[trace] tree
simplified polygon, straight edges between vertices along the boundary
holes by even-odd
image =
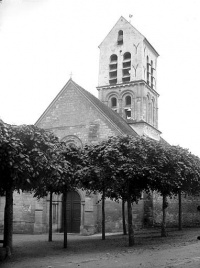
[[[123,197],[122,199],[122,216],[123,230],[123,234],[126,235],[127,235],[126,225],[125,210],[125,202]]]
[[[57,140],[54,144],[54,147],[48,150],[46,157],[48,161],[48,164],[45,169],[43,175],[38,181],[37,185],[35,185],[34,190],[34,196],[38,198],[42,198],[48,195],[48,193],[50,197],[49,208],[49,241],[52,241],[52,205],[53,193],[60,194],[61,192],[60,188],[58,187],[58,183],[66,174],[70,164],[65,160],[64,153],[67,149],[66,148],[66,144]]]
[[[135,138],[127,136],[121,137],[111,137],[112,143],[113,151],[115,151],[115,159],[113,159],[115,166],[115,172],[113,178],[114,180],[112,189],[116,196],[116,198],[120,198],[125,201],[127,201],[128,215],[128,224],[129,242],[129,246],[132,246],[134,243],[134,234],[132,218],[132,203],[135,202],[137,203],[141,197],[142,191],[149,191],[148,180],[149,171],[150,167],[146,164],[148,145],[147,140],[143,139],[139,137]]]
[[[192,155],[189,151],[178,146],[173,146],[159,142],[154,141],[149,147],[148,152],[148,163],[152,168],[151,178],[149,186],[152,191],[156,191],[162,194],[163,200],[163,218],[161,232],[161,236],[167,236],[166,229],[166,209],[168,206],[167,197],[175,195],[179,195],[182,191],[186,193],[194,193],[199,189],[200,167],[198,158]],[[179,212],[179,221],[181,218]],[[181,213],[181,209],[179,208],[179,209]]]
[[[108,198],[111,191],[112,185],[112,178],[114,170],[114,166],[109,159],[113,157],[110,152],[111,148],[110,143],[109,145],[110,140],[100,142],[99,144],[90,145],[86,145],[84,148],[85,155],[84,156],[86,160],[84,169],[82,171],[82,188],[89,190],[94,193],[101,193],[102,211],[102,240],[105,240],[105,200],[107,196]]]
[[[37,185],[34,190],[35,194],[33,194],[39,198],[46,196],[50,193],[50,198],[53,193],[58,194],[63,194],[63,210],[64,242],[64,248],[67,248],[67,216],[66,212],[67,192],[75,189],[80,187],[80,171],[84,162],[83,151],[75,146],[68,145],[64,142],[58,142],[54,148],[54,150],[49,150],[47,156],[49,163],[48,168],[46,168],[44,176],[40,179]],[[53,240],[52,239],[51,203],[50,201],[49,237],[49,241]]]
[[[4,224],[4,247],[8,247],[12,250],[12,239],[13,217],[13,191],[33,191],[41,178],[45,177],[46,171],[49,167],[48,156],[48,151],[54,149],[54,146],[59,140],[51,133],[31,125],[29,126],[24,125],[20,126],[13,126],[0,122],[0,169],[1,183],[0,187],[1,193],[5,193],[6,197]]]
[[[104,219],[104,204],[105,196],[115,200],[122,199],[127,202],[128,212],[129,245],[132,246],[134,243],[134,234],[132,220],[132,203],[136,202],[140,199],[142,191],[144,190],[148,191],[147,176],[147,170],[145,164],[147,156],[146,151],[145,140],[140,138],[134,138],[126,136],[124,137],[111,137],[107,140],[100,143],[100,144],[87,147],[88,153],[86,153],[89,157],[89,163],[86,174],[87,179],[85,187],[95,192],[96,191],[102,193],[102,239],[104,239],[105,222]]]
[[[8,125],[2,122],[1,121],[0,128],[0,159],[1,191],[3,193],[6,195],[6,199],[4,219],[4,247],[8,247],[12,250],[12,237],[13,219],[12,221],[13,213],[13,191],[18,189],[18,191],[22,188],[26,188],[27,184],[29,184],[29,178],[28,173],[31,172],[31,166],[29,162],[29,157],[24,154],[24,146],[22,142],[16,136],[16,128]]]
[[[182,230],[182,213],[181,196],[183,192],[189,195],[194,195],[199,193],[200,179],[200,158],[190,153],[188,149],[185,149],[179,146],[172,146],[172,150],[175,157],[174,161],[177,161],[177,165],[178,167],[176,170],[176,177],[179,179],[180,183],[179,187],[176,191],[178,196],[179,206],[179,230]]]
[[[134,234],[132,222],[132,203],[135,202],[137,203],[140,198],[143,191],[149,192],[154,191],[161,193],[163,200],[163,219],[161,231],[161,236],[166,236],[166,209],[168,206],[167,197],[176,195],[182,191],[189,193],[194,193],[199,190],[200,164],[199,158],[194,156],[184,149],[180,147],[170,145],[161,141],[156,141],[148,138],[123,136],[124,137],[112,137],[102,143],[101,152],[95,156],[95,159],[101,158],[98,165],[103,172],[103,184],[100,178],[98,182],[101,187],[107,183],[105,194],[105,196],[118,200],[120,198],[125,201],[127,201],[128,211],[129,241],[130,246],[134,244]],[[92,185],[95,189],[99,188],[96,184]],[[102,159],[102,154],[104,158]]]
[[[68,164],[68,167],[61,178],[61,180],[57,181],[57,185],[56,187],[60,190],[58,191],[63,193],[64,217],[64,248],[67,248],[67,196],[67,192],[75,189],[80,188],[81,184],[80,185],[81,175],[81,171],[83,167],[83,165],[85,165],[84,155],[83,151],[75,146],[68,146],[63,153],[63,155]]]

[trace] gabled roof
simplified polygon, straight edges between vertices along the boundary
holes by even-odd
[[[100,101],[100,100],[77,84],[70,78],[69,80],[63,88],[47,108],[35,124],[36,125],[41,121],[52,106],[64,91],[68,89],[66,88],[71,84],[79,91],[81,95],[87,99],[88,101],[94,105],[96,109],[98,109],[101,114],[120,132],[125,135],[138,136],[138,135],[127,123],[120,115],[115,112],[110,108]]]
[[[131,22],[129,22],[122,16],[121,16],[112,28],[103,40],[98,47],[102,46],[101,45],[107,37],[112,31],[115,27],[120,21],[122,19],[127,23],[131,25],[130,26],[133,28],[134,28],[135,31],[139,33],[137,34],[140,34],[142,38],[146,38],[131,24],[130,23]]]
[[[147,43],[157,56],[159,56],[158,52],[155,50],[155,49],[146,38],[146,37],[139,32],[135,27],[122,16],[119,18],[119,19],[109,32],[103,40],[98,47],[102,46],[101,45],[107,37],[119,22],[121,19],[122,19],[132,27],[141,37],[142,39],[143,37],[143,40]]]

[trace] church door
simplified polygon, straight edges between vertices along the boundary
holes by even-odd
[[[67,195],[67,229],[68,233],[80,233],[81,215],[81,200],[79,195],[77,192],[73,191],[74,192],[68,192]]]

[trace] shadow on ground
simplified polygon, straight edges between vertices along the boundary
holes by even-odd
[[[87,236],[68,234],[68,249],[63,249],[63,234],[53,234],[53,242],[47,242],[48,235],[14,235],[13,240],[14,248],[12,258],[1,263],[8,267],[15,267],[16,263],[23,263],[34,262],[38,259],[42,260],[67,258],[75,260],[79,258],[92,258],[111,255],[115,256],[133,252],[140,254],[151,251],[156,251],[162,249],[168,249],[180,247],[189,244],[198,243],[197,237],[200,233],[200,229],[197,228],[193,229],[186,229],[182,231],[178,231],[175,229],[168,230],[168,237],[164,238],[160,237],[160,229],[154,229],[142,230],[135,233],[135,245],[132,247],[128,247],[128,237],[121,234],[108,234],[103,242],[101,235]],[[28,265],[24,267],[32,267]]]

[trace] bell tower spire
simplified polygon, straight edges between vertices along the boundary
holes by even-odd
[[[99,97],[100,100],[122,116],[133,129],[140,135],[152,136],[155,140],[160,138],[160,132],[158,129],[158,99],[159,95],[156,88],[157,59],[159,55],[157,52],[144,36],[137,30],[125,19],[121,17],[103,41],[99,46],[100,50],[98,87]]]

